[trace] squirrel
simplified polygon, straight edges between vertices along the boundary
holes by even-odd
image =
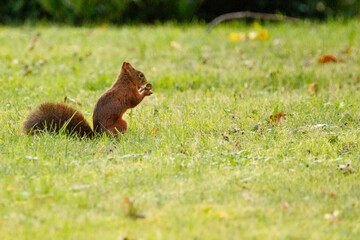
[[[82,137],[84,136],[93,137],[97,133],[103,134],[104,133],[115,135],[126,132],[127,128],[127,122],[122,118],[127,109],[136,107],[146,96],[150,96],[152,93],[151,89],[153,85],[149,84],[143,87],[147,82],[145,75],[140,71],[132,67],[130,63],[124,61],[121,71],[112,87],[102,94],[95,105],[93,115],[93,130],[90,126],[83,115],[75,109],[63,103],[51,103],[47,102],[43,103],[33,112],[27,118],[24,123],[24,129],[26,134],[35,134],[45,130],[58,133],[63,129],[70,133],[76,134]]]

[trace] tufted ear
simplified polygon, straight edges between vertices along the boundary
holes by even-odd
[[[131,64],[127,62],[123,62],[122,68],[121,71],[122,72],[129,74],[130,74],[132,66],[131,65]]]
[[[122,69],[126,69],[131,70],[133,69],[132,65],[128,62],[123,62]]]
[[[122,70],[123,69],[127,68],[127,65],[130,63],[126,62],[123,62],[122,66]]]

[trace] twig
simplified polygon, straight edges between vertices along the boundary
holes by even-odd
[[[220,23],[224,21],[235,19],[249,18],[265,20],[282,21],[287,21],[295,23],[299,23],[299,19],[286,16],[278,14],[260,13],[245,11],[243,12],[236,12],[224,14],[217,17],[210,22],[207,26],[206,30],[209,31],[214,27]]]

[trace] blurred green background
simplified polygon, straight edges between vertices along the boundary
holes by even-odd
[[[221,14],[236,11],[248,11],[272,13],[279,13],[294,17],[322,19],[331,18],[340,18],[359,17],[360,0],[290,0],[253,0],[251,1],[245,0],[162,0],[54,0],[0,0],[0,23],[5,24],[17,24],[27,22],[31,23],[40,21],[61,23],[78,25],[96,23],[94,24],[105,23],[119,24],[128,23],[150,23],[166,21],[177,21],[181,22],[200,21],[209,21]]]

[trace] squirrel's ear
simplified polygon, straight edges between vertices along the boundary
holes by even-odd
[[[122,72],[129,74],[130,74],[129,64],[131,66],[128,62],[123,62],[123,63],[121,71]]]
[[[126,69],[127,68],[129,63],[127,62],[123,62],[122,69]]]
[[[128,69],[129,71],[133,70],[133,69],[132,65],[128,62],[123,62],[122,69]]]

